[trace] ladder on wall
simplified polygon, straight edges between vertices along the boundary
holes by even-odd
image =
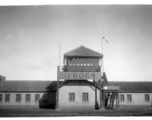
[[[113,92],[109,97],[109,102],[110,100],[108,107],[110,109],[114,108],[113,107],[116,96],[115,92],[114,94]]]

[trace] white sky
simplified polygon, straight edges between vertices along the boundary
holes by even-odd
[[[151,53],[152,49],[152,22],[152,5],[78,5],[44,5],[38,6],[6,6],[0,7],[0,74],[6,76],[7,80],[57,80],[57,66],[59,62],[59,44],[66,44],[62,49],[62,54],[71,50],[81,45],[83,45],[97,52],[101,52],[101,37],[106,36],[113,46],[112,48],[104,41],[104,68],[107,74],[108,80],[123,81],[152,81],[152,57]]]

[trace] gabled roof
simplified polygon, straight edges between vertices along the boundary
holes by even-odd
[[[42,92],[46,91],[46,88],[53,82],[51,81],[27,81],[29,80],[25,81],[15,81],[11,80],[13,81],[4,81],[0,82],[0,91],[12,92],[15,91],[17,92],[18,91],[26,92],[25,91],[31,92],[29,91],[34,92],[40,92],[38,91]]]
[[[116,81],[118,82],[114,81],[115,82],[110,81],[109,84],[110,85],[119,86],[120,87],[120,91],[118,92],[131,93],[152,93],[152,82],[147,82],[149,81],[145,82],[140,81],[136,82],[130,82],[132,81],[128,82],[122,81],[120,82]]]
[[[83,57],[81,56],[86,57],[100,57],[100,59],[103,55],[97,52],[83,46],[81,46],[79,47],[64,54],[64,57],[72,57],[74,56],[79,57]]]
[[[89,86],[87,85],[91,86],[94,86],[93,82],[91,82],[87,80],[67,80],[63,82],[62,85],[65,86]]]
[[[46,90],[51,91],[52,91],[56,90],[57,86],[57,81],[9,81],[5,80],[7,81],[1,81],[0,84],[0,92],[45,92]],[[120,93],[152,93],[152,82],[130,82],[120,81],[122,82],[114,81],[109,81],[109,85],[118,86],[120,87]],[[74,80],[75,84],[73,85],[80,85],[80,81],[82,86],[83,84],[87,82],[91,85],[93,85],[93,83],[88,81],[82,80]],[[71,82],[70,84],[69,81],[64,82],[61,84],[62,82],[63,81],[60,81],[60,85],[72,84],[74,84]]]

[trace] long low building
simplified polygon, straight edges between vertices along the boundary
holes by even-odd
[[[56,104],[56,94],[57,82],[55,81],[16,81],[1,80],[0,83],[0,106],[2,107],[6,106],[25,107],[41,107],[45,106],[51,108],[55,108]],[[60,82],[59,97],[59,107],[60,109],[69,108],[87,108],[94,109],[95,105],[95,88],[93,82],[94,81],[80,80],[74,80],[70,81],[66,80],[65,82]],[[118,86],[120,87],[119,94],[119,105],[120,107],[125,106],[144,106],[151,107],[152,105],[152,82],[128,82],[120,81],[122,82],[114,81],[109,81],[109,85],[114,86]],[[99,99],[100,93],[98,88],[97,96],[97,100],[99,103]]]

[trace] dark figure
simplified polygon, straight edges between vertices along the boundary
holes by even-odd
[[[105,96],[105,108],[107,108],[108,100],[108,96],[109,95]]]

